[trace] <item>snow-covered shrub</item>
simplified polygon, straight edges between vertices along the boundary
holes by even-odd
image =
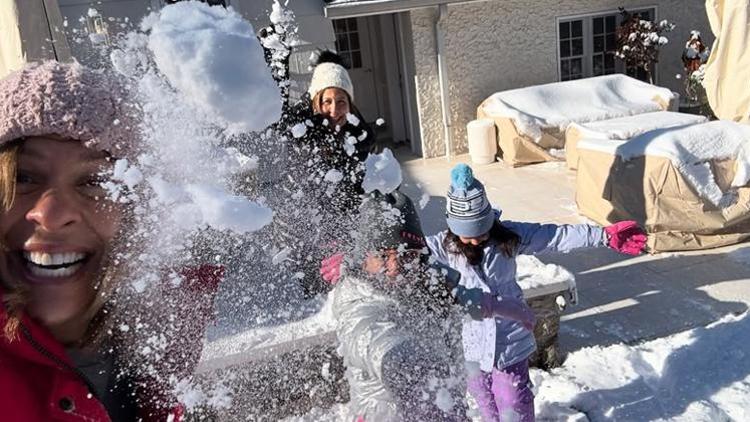
[[[646,73],[649,82],[653,83],[653,64],[658,62],[659,47],[668,43],[668,39],[664,34],[673,30],[675,25],[667,20],[663,20],[657,23],[650,20],[643,19],[638,13],[630,13],[625,8],[620,8],[623,19],[617,30],[617,49],[614,55],[624,61],[627,66],[643,69]]]

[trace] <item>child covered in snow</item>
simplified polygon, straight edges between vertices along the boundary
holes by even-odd
[[[460,272],[460,285],[472,292],[479,289],[497,299],[490,302],[470,294],[458,297],[463,303],[479,303],[482,309],[504,302],[523,303],[523,293],[516,281],[516,256],[522,254],[535,254],[548,251],[569,251],[576,248],[608,246],[620,252],[633,255],[641,253],[647,239],[645,233],[632,221],[621,222],[605,228],[589,225],[564,225],[525,223],[499,220],[502,211],[493,209],[487,198],[483,184],[474,178],[470,167],[462,163],[452,170],[450,187],[447,196],[447,222],[449,229],[427,238],[428,245],[436,259],[441,263]],[[484,421],[510,420],[534,421],[534,399],[529,378],[528,358],[535,351],[536,345],[533,333],[534,320],[531,310],[524,304],[517,311],[494,315],[486,309],[481,310],[485,319],[464,322],[462,333],[464,356],[469,371],[468,390],[476,400]]]
[[[451,310],[452,298],[440,279],[440,273],[427,267],[424,239],[414,206],[408,197],[396,191],[390,194],[366,199],[361,210],[361,227],[357,234],[357,253],[366,256],[357,262],[355,268],[343,276],[333,291],[333,311],[336,319],[340,353],[347,368],[346,375],[350,388],[350,410],[354,418],[368,422],[395,421],[412,421],[465,420],[463,374],[458,321]],[[338,274],[339,261],[332,264]]]

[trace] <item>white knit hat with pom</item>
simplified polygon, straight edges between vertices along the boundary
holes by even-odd
[[[345,91],[349,96],[352,102],[354,98],[353,89],[353,85],[347,70],[342,66],[338,64],[329,62],[325,62],[319,64],[315,67],[308,92],[310,97],[314,97],[317,93],[327,88],[339,88]]]

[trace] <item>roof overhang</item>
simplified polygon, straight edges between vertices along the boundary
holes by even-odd
[[[373,15],[396,13],[403,12],[415,9],[438,6],[442,4],[449,4],[470,3],[490,0],[358,0],[337,2],[324,6],[324,13],[327,18],[332,19],[348,18]]]

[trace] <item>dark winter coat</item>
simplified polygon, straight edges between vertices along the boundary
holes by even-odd
[[[0,410],[0,420],[7,422],[72,422],[76,421],[105,422],[112,420],[101,401],[92,393],[91,382],[73,363],[62,344],[58,342],[46,328],[28,316],[24,314],[16,340],[10,341],[0,333]],[[213,298],[206,294],[206,289],[215,291],[221,272],[215,268],[202,267],[187,273],[187,277],[193,277],[191,285],[200,285],[201,296]],[[183,420],[184,408],[175,400],[171,400],[175,404],[167,410],[142,408],[137,410],[140,421],[164,422],[171,416],[173,421]],[[186,340],[182,347],[194,347],[200,352],[202,338]],[[154,397],[164,397],[157,391],[144,391],[140,396],[146,402]],[[8,317],[4,305],[0,300],[0,327],[4,327]],[[5,293],[0,286],[0,297]]]
[[[360,113],[355,110],[352,114],[360,121],[356,126],[348,122],[338,130],[322,116],[314,114],[309,96],[306,94],[300,102],[290,108],[289,117],[289,128],[300,123],[307,124],[306,134],[299,138],[290,137],[293,143],[290,161],[305,166],[308,172],[326,172],[331,169],[339,170],[345,175],[334,195],[331,196],[332,211],[347,214],[357,210],[360,202],[360,197],[364,192],[361,186],[364,176],[364,162],[369,154],[379,152],[374,132]],[[351,137],[356,140],[353,151],[347,151],[346,144]]]

